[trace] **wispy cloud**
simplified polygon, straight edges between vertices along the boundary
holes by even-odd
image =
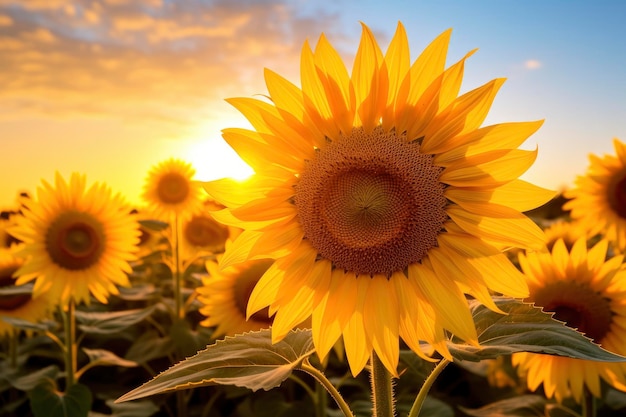
[[[162,0],[106,0],[102,3],[80,0],[69,3],[63,0],[0,0],[0,104],[0,117],[9,118],[26,114],[55,117],[83,116],[165,120],[186,123],[199,116],[198,110],[205,103],[235,95],[262,93],[260,82],[263,66],[281,70],[287,56],[297,66],[301,43],[310,34],[325,31],[332,34],[335,17],[319,12],[302,15],[286,1],[223,0],[214,2],[194,1],[179,2]]]
[[[529,70],[534,70],[538,69],[542,67],[542,63],[538,60],[534,59],[530,59],[526,61],[525,60],[524,67]]]

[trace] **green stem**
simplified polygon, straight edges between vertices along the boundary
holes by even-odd
[[[181,270],[180,263],[180,224],[178,214],[174,214],[173,235],[173,247],[174,269],[173,273],[174,285],[175,309],[177,317],[182,320],[185,319],[185,313],[182,294],[182,282],[180,270]]]
[[[315,400],[316,410],[316,417],[326,417],[326,411],[328,403],[328,395],[326,391],[320,384],[316,384],[315,386],[316,402]]]
[[[395,401],[391,375],[375,352],[373,350],[370,360],[370,379],[372,392],[373,410],[373,417],[395,417]]]
[[[66,312],[61,312],[64,320],[65,342],[64,348],[65,358],[66,385],[65,389],[66,393],[76,382],[77,356],[76,331],[75,310],[76,307],[74,299],[70,297]]]
[[[348,404],[335,387],[328,379],[323,372],[320,371],[316,368],[311,365],[306,361],[304,361],[301,366],[300,369],[305,372],[314,377],[328,392],[334,400],[339,408],[342,412],[345,417],[354,417],[354,415],[350,409]]]
[[[17,369],[18,357],[18,340],[20,332],[17,328],[13,328],[8,338],[9,348],[9,367],[12,369]]]
[[[439,375],[445,368],[451,362],[445,359],[441,359],[441,360],[426,379],[419,392],[416,398],[408,415],[408,417],[417,417],[419,414],[421,409],[430,389]]]
[[[593,395],[587,387],[584,387],[582,399],[582,417],[596,417],[596,404],[595,399]]]

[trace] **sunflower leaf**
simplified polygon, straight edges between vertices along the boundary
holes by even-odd
[[[153,313],[156,307],[152,306],[144,309],[138,309],[109,312],[92,312],[76,311],[76,320],[81,331],[91,334],[116,334],[137,323],[141,322]]]
[[[86,416],[91,408],[92,398],[92,394],[87,386],[80,384],[75,384],[69,388],[66,392],[59,392],[53,382],[48,380],[37,386],[29,393],[31,409],[35,417],[77,417]]]
[[[304,360],[314,352],[311,330],[293,330],[280,342],[272,344],[270,330],[261,330],[223,339],[192,356],[178,363],[141,386],[120,397],[116,402],[128,401],[161,393],[210,385],[233,385],[250,389],[256,391],[260,389],[269,390],[280,385]]]
[[[470,307],[478,334],[479,346],[471,346],[454,337],[447,345],[454,359],[459,360],[479,361],[485,359],[494,359],[501,355],[511,354],[517,352],[530,352],[557,355],[580,359],[613,362],[625,362],[626,358],[605,350],[578,331],[553,318],[553,314],[531,304],[508,298],[494,298],[495,303],[506,315],[492,311],[480,303],[472,301]]]
[[[477,409],[471,409],[464,407],[459,407],[463,412],[469,416],[478,417],[513,416],[520,417],[541,417],[545,416],[545,408],[548,402],[544,397],[536,395],[523,395],[502,400],[489,404]]]

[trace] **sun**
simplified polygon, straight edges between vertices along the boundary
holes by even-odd
[[[222,178],[231,178],[240,181],[244,180],[254,174],[253,169],[241,159],[237,153],[221,139],[221,132],[218,130],[212,131],[211,127],[203,127],[198,129],[197,139],[190,140],[186,149],[181,157],[192,164],[196,170],[196,179],[203,181],[210,181]]]

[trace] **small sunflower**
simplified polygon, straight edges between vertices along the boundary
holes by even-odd
[[[208,199],[203,204],[201,209],[193,213],[182,222],[181,228],[180,241],[182,258],[186,260],[193,260],[198,254],[205,253],[220,253],[224,251],[225,243],[229,237],[230,232],[228,227],[216,221],[210,214],[209,210],[216,210],[223,207],[218,205]]]
[[[203,286],[197,289],[200,295],[198,299],[203,305],[199,311],[208,318],[200,323],[208,327],[216,327],[214,334],[215,338],[225,335],[230,336],[250,331],[255,331],[271,327],[272,321],[266,309],[257,312],[246,320],[246,309],[249,298],[255,285],[271,264],[272,260],[253,260],[221,270],[217,261],[207,261],[206,266],[209,275],[203,278]]]
[[[549,312],[554,312],[554,318],[583,333],[605,349],[620,355],[626,355],[626,331],[623,326],[626,319],[626,270],[622,269],[623,256],[616,256],[607,260],[608,240],[601,240],[591,248],[587,249],[587,239],[583,236],[578,239],[569,252],[562,238],[557,240],[551,253],[536,253],[520,254],[520,265],[527,279],[530,292],[529,301]],[[618,389],[626,391],[626,364],[589,361],[543,354],[519,353],[513,355],[512,362],[526,378],[529,389],[535,391],[542,383],[547,398],[555,397],[559,401],[571,396],[579,403],[585,388],[598,398],[601,394],[600,379]]]
[[[117,285],[130,286],[127,274],[131,272],[129,261],[134,259],[139,236],[138,224],[120,194],[113,195],[108,187],[100,183],[95,183],[87,189],[85,176],[73,172],[68,183],[57,172],[54,187],[44,180],[37,190],[37,199],[26,200],[23,215],[15,217],[15,225],[10,232],[24,242],[24,248],[17,253],[28,260],[14,274],[19,277],[16,284],[20,285],[36,279],[33,291],[34,298],[47,292],[64,307],[72,298],[77,302],[90,303],[90,293],[100,302],[106,303],[109,295],[118,293]]]
[[[12,252],[7,249],[0,249],[0,337],[7,335],[12,331],[13,327],[7,322],[1,319],[4,317],[15,318],[26,320],[30,322],[35,323],[49,316],[51,310],[52,304],[48,295],[44,294],[36,298],[32,298],[32,285],[27,284],[16,287],[16,281],[13,275],[24,263],[23,259],[15,256]]]
[[[193,179],[195,172],[191,164],[175,158],[171,158],[154,166],[149,173],[144,188],[143,198],[150,205],[150,209],[160,220],[171,222],[175,216],[181,216],[195,211],[201,207],[201,185]]]
[[[616,155],[605,155],[601,158],[593,154],[589,155],[590,164],[585,175],[577,177],[574,188],[565,191],[564,196],[570,200],[563,205],[564,210],[571,210],[570,215],[574,220],[578,220],[588,230],[590,235],[602,234],[617,246],[618,250],[622,251],[626,250],[626,145],[616,138],[613,141]]]
[[[587,231],[579,222],[574,222],[561,219],[552,223],[543,230],[546,236],[546,243],[547,249],[551,251],[557,240],[562,238],[568,250],[571,250],[575,242],[582,237],[589,238]]]
[[[477,344],[477,336],[464,293],[470,294],[495,310],[489,290],[515,297],[527,296],[527,288],[522,276],[501,251],[509,247],[542,248],[544,237],[541,229],[521,213],[546,202],[555,194],[518,179],[535,161],[536,151],[519,150],[518,146],[540,127],[542,121],[509,123],[480,127],[503,80],[499,78],[459,96],[464,64],[472,52],[446,70],[445,61],[451,31],[446,31],[434,40],[411,66],[406,30],[401,23],[384,55],[370,30],[364,25],[351,76],[324,34],[313,51],[306,42],[301,55],[301,89],[270,70],[264,73],[271,103],[246,97],[229,100],[251,123],[255,130],[225,129],[223,137],[256,173],[243,184],[226,179],[206,183],[210,195],[227,209],[213,213],[218,221],[244,230],[225,252],[224,266],[249,259],[277,259],[254,288],[248,307],[249,315],[267,307],[273,318],[272,341],[279,341],[297,324],[311,316],[313,341],[322,360],[342,336],[352,374],[358,374],[374,351],[389,371],[396,375],[400,337],[421,356],[420,340],[429,342],[448,359],[445,328],[470,343]]]

